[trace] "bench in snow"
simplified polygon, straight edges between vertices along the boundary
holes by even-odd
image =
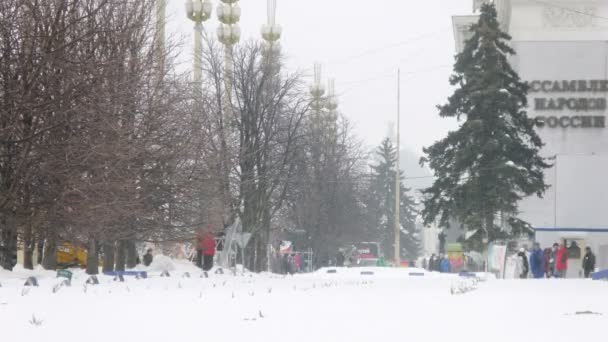
[[[423,276],[426,275],[422,272],[409,272],[409,276]]]
[[[592,273],[591,278],[594,280],[608,280],[608,269],[607,269],[605,270],[604,270]]]
[[[475,273],[468,272],[464,271],[460,272],[459,275],[460,277],[471,278],[475,278],[477,277]]]

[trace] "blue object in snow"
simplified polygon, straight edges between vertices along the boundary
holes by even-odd
[[[440,263],[440,272],[443,273],[449,273],[451,270],[451,265],[449,260],[447,259],[442,259]]]
[[[544,254],[542,250],[541,249],[537,249],[532,251],[529,258],[529,263],[531,272],[534,278],[544,278],[544,266],[543,268],[544,260]]]
[[[608,280],[608,269],[592,273],[591,278],[594,280],[601,280],[605,279]]]
[[[459,273],[459,276],[467,278],[475,278],[476,276],[476,274],[469,272],[463,271]]]

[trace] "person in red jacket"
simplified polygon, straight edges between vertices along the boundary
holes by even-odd
[[[209,271],[213,266],[213,261],[215,253],[215,241],[214,237],[210,232],[206,232],[203,236],[201,240],[201,248],[203,259],[203,264],[202,266],[204,271]]]
[[[567,267],[568,255],[568,251],[564,244],[565,243],[561,243],[557,251],[556,256],[555,266],[556,272],[555,276],[558,278],[564,278],[566,277]]]

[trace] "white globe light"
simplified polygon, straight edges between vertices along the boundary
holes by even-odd
[[[205,21],[211,16],[212,8],[212,3],[208,0],[188,0],[185,4],[187,15],[188,18],[196,22],[200,22]]]
[[[205,1],[203,4],[203,10],[209,17],[212,12],[213,8],[213,7],[212,3],[209,1]]]
[[[195,0],[193,3],[193,12],[197,15],[201,14],[203,7],[202,3],[201,1],[197,1]]]
[[[240,26],[235,24],[230,28],[232,28],[231,33],[232,37],[237,41],[240,40],[241,35],[241,31]]]
[[[218,6],[218,11],[217,15],[220,22],[224,24],[231,25],[236,23],[240,20],[241,12],[240,7],[237,5],[232,6],[225,4]]]
[[[313,96],[318,97],[323,96],[325,92],[325,89],[323,85],[321,84],[313,84],[315,85],[311,86],[311,93]]]

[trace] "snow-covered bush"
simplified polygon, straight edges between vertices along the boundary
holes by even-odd
[[[149,271],[160,271],[158,272],[167,271],[171,271],[175,270],[175,265],[172,259],[166,256],[162,255],[155,255],[153,261],[151,264],[148,268]]]

